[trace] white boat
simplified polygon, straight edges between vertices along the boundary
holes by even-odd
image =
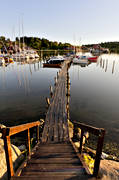
[[[83,56],[77,56],[73,58],[73,63],[76,64],[88,64],[89,62],[87,57],[82,55]]]
[[[16,59],[28,59],[26,60],[31,59],[39,58],[39,56],[36,51],[32,50],[24,50],[20,52],[13,55],[13,58]]]
[[[52,56],[47,62],[47,63],[52,64],[56,64],[64,62],[64,60],[65,60],[63,56]]]

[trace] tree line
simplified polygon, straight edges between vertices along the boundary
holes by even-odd
[[[10,46],[19,45],[19,40],[20,42],[21,47],[23,47],[23,41],[26,47],[30,47],[37,50],[43,50],[43,49],[47,50],[51,49],[49,50],[62,50],[71,49],[72,45],[69,43],[64,43],[55,41],[51,41],[45,38],[31,37],[26,37],[28,36],[22,37],[20,37],[20,41],[18,37],[17,36],[15,41],[10,41],[10,39],[6,39],[4,36],[0,36],[0,49],[5,46],[6,46],[7,49]]]
[[[69,43],[64,43],[55,41],[51,41],[45,38],[31,37],[30,37],[24,36],[26,37],[21,37],[20,40],[21,47],[23,47],[23,42],[25,43],[26,47],[30,47],[37,50],[67,50],[67,49],[72,50],[73,48],[73,46]],[[19,39],[17,36],[15,41],[12,41],[8,38],[3,37],[5,36],[0,36],[0,49],[4,48],[5,50],[5,46],[8,50],[11,45],[11,47],[14,46],[15,44],[19,45]],[[104,48],[108,48],[109,49],[111,53],[119,53],[119,42],[117,41],[113,42],[108,42],[100,43],[99,45]],[[89,44],[84,46],[88,47],[92,47],[96,44]]]
[[[117,41],[113,42],[106,42],[98,44],[99,45],[103,48],[108,48],[111,53],[119,53],[119,42]],[[89,45],[84,45],[87,47],[92,47],[96,44],[87,44]]]

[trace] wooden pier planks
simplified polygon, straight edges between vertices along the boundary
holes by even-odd
[[[44,128],[44,130],[42,136],[42,142],[46,143],[47,142],[59,142],[68,141],[69,139],[68,125],[67,120],[66,103],[66,86],[68,63],[70,63],[70,61],[66,61],[68,62],[64,62],[62,69],[59,74],[55,88],[55,89],[51,102],[51,104],[46,115],[45,123]]]
[[[14,177],[11,179],[24,179],[31,178],[36,179],[38,178],[42,180],[43,179],[51,179],[51,180],[55,178],[62,179],[60,180],[73,178],[75,179],[77,178],[82,180],[83,179],[88,179],[88,177],[90,176],[86,175],[85,169],[83,167],[81,162],[73,148],[70,142],[63,142],[61,143],[51,143],[39,144],[34,154],[31,155],[31,159],[27,160],[27,164],[22,171],[20,175],[20,177]]]

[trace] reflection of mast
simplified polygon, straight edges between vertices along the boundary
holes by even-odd
[[[18,69],[17,67],[18,73],[18,74],[16,73],[18,80],[19,87],[21,87],[21,80],[19,75],[19,67],[17,63],[17,65]]]
[[[21,64],[22,75],[24,83],[25,92],[26,94],[26,83],[23,70],[22,67],[22,66]]]
[[[24,41],[24,32],[23,21],[23,17],[22,20],[22,29],[23,41],[23,52],[24,50],[24,44],[25,46]]]
[[[5,81],[6,83],[5,71],[5,67],[3,67],[3,71],[1,72],[3,72],[3,76],[2,80],[3,84],[3,89],[5,89],[6,85]]]
[[[36,73],[36,66],[34,62],[34,70]]]
[[[39,60],[38,62],[38,71],[39,69]]]
[[[32,72],[31,65],[29,62],[29,70],[32,76]]]
[[[112,71],[112,75],[114,72],[115,60],[113,62]]]
[[[26,89],[26,95],[27,93],[27,96],[30,91],[29,83],[28,76],[26,71],[26,67],[25,70],[23,74],[25,87]],[[25,64],[24,63],[24,65],[25,65]]]

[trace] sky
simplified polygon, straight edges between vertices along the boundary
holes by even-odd
[[[15,36],[23,35],[49,39],[50,41],[67,42],[76,45],[96,43],[114,41],[119,41],[119,0],[0,0],[0,36],[4,36],[13,40]],[[21,33],[23,29],[24,33]],[[21,27],[23,23],[23,28]]]

